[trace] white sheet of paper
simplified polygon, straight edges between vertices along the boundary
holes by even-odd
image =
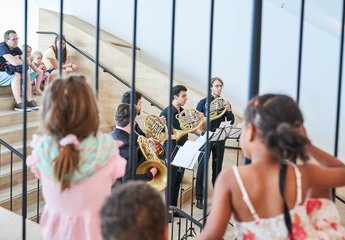
[[[205,134],[198,137],[195,141],[195,142],[197,149],[199,149],[205,144],[206,140],[206,132]],[[209,139],[211,138],[214,133],[215,132],[210,132],[209,130]]]
[[[224,140],[226,137],[226,131],[222,128],[217,128],[215,132],[210,140],[211,141],[217,141]]]
[[[195,162],[194,158],[198,151],[197,145],[192,141],[188,141],[183,145],[185,146],[180,147],[172,163],[171,164],[175,166],[191,169],[193,169]],[[193,162],[194,160],[194,164],[192,164]]]

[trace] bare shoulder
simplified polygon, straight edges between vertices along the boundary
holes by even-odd
[[[235,178],[233,168],[227,168],[229,169],[224,169],[220,174],[217,179],[218,185],[221,185],[223,187],[228,188],[226,189],[231,190],[233,186]]]

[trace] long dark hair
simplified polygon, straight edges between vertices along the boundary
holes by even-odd
[[[245,113],[245,119],[246,123],[252,123],[258,130],[266,147],[275,153],[280,163],[279,186],[280,193],[283,199],[284,217],[285,221],[290,237],[293,238],[292,233],[292,225],[288,207],[285,200],[285,193],[284,189],[285,183],[285,179],[287,168],[287,162],[291,162],[296,163],[297,158],[303,161],[308,161],[308,156],[306,152],[306,146],[310,141],[299,132],[304,120],[300,109],[291,97],[285,95],[273,94],[266,94],[264,95],[254,97],[249,103]]]
[[[54,44],[51,46],[55,54],[56,59],[58,59],[58,51],[57,42],[60,40],[60,36],[58,35],[55,37]],[[62,63],[65,63],[67,60],[67,48],[66,46],[63,50],[62,48]],[[65,41],[66,42],[65,36],[63,34],[62,36],[62,41]]]

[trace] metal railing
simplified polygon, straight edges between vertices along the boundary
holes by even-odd
[[[107,73],[120,82],[124,85],[129,88],[131,88],[131,84],[128,83],[128,82],[118,75],[102,64],[100,63],[98,63],[99,68],[100,68],[105,72]],[[89,54],[85,52],[79,48],[70,41],[69,42],[66,38],[66,43],[70,46],[76,51],[83,56],[89,60],[94,63],[96,63],[96,59],[94,58]],[[159,110],[163,110],[163,106],[153,100],[153,99],[141,92],[143,98],[151,104],[151,106],[153,106],[159,109]],[[58,35],[56,32],[48,31],[38,31],[35,33],[40,34],[53,35],[57,36]]]
[[[14,195],[13,193],[14,185],[13,177],[14,173],[13,167],[14,163],[14,154],[18,157],[20,161],[23,161],[23,154],[16,149],[8,143],[2,139],[0,139],[0,173],[3,166],[1,166],[1,162],[2,162],[4,156],[3,151],[4,148],[8,150],[9,152],[10,157],[9,176],[10,180],[9,189],[7,186],[5,189],[0,189],[1,191],[5,191],[8,188],[9,190],[9,197],[5,194],[3,199],[0,199],[0,205],[3,206],[9,201],[9,210],[13,212],[13,199],[16,197],[22,197],[22,202],[26,200],[23,197],[23,193]],[[37,223],[39,223],[40,211],[40,193],[41,189],[40,182],[41,181],[37,180],[37,186],[29,191],[27,190],[27,192],[35,192],[36,190],[36,215],[32,216],[30,216],[30,219],[35,219]],[[23,206],[25,211],[27,210],[27,204],[26,202],[21,205]],[[26,181],[22,181],[27,187],[27,179],[24,180]],[[23,170],[22,168],[21,171],[27,171],[27,170],[26,166]],[[0,175],[0,179],[5,175]],[[1,187],[1,182],[0,185]]]

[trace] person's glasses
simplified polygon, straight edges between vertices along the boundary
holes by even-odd
[[[14,39],[9,39],[12,41],[17,41],[21,38],[12,38]]]
[[[213,87],[218,88],[222,88],[224,86],[222,85],[213,85]]]

